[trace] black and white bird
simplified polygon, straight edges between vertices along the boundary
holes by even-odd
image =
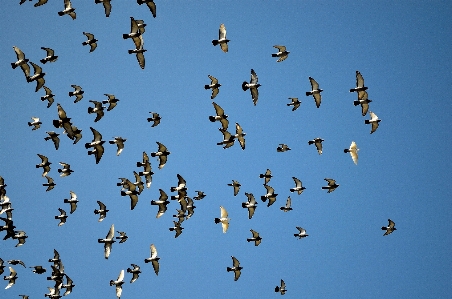
[[[60,213],[60,215],[55,216],[55,219],[59,220],[58,226],[61,226],[66,223],[66,220],[68,217],[66,213],[63,209],[59,208],[58,209]]]
[[[151,152],[151,157],[158,157],[159,159],[159,167],[157,168],[161,169],[164,167],[167,161],[167,157],[170,153],[167,149],[167,147],[161,143],[160,142],[156,142],[158,146],[158,151],[156,152]]]
[[[127,241],[128,237],[126,233],[126,232],[121,231],[118,231],[116,232],[120,235],[116,237],[116,240],[120,240],[119,243],[120,244],[121,244]]]
[[[167,206],[170,202],[168,200],[168,196],[164,190],[160,189],[159,188],[160,196],[158,200],[151,200],[151,205],[158,205],[159,207],[159,209],[157,213],[156,218],[160,218],[167,210]]]
[[[90,151],[88,151],[88,155],[95,155],[96,160],[96,164],[98,164],[104,152],[104,149],[103,144],[106,142],[102,140],[102,136],[98,131],[91,127],[90,128],[94,136],[92,142],[88,143],[85,143],[85,149],[92,148],[94,149]]]
[[[64,203],[69,203],[71,208],[70,213],[70,214],[74,213],[77,208],[77,203],[79,202],[75,193],[76,192],[70,191],[70,199],[64,199]]]
[[[288,212],[294,209],[291,208],[291,200],[290,196],[289,196],[286,201],[286,202],[285,206],[281,207],[280,206],[280,210],[282,210],[284,212]]]
[[[95,122],[99,121],[104,115],[104,109],[107,107],[102,106],[102,102],[91,100],[88,101],[94,104],[94,107],[88,107],[87,110],[89,114],[91,114],[96,113],[96,117],[94,121]]]
[[[150,126],[152,127],[155,127],[159,125],[161,120],[161,118],[159,114],[155,112],[148,112],[153,115],[151,116],[153,117],[147,118],[148,123],[149,122],[153,121],[152,122],[154,123]]]
[[[226,233],[228,229],[229,225],[229,222],[230,218],[228,218],[228,213],[226,209],[222,206],[220,206],[220,218],[215,218],[214,221],[216,224],[221,223],[222,227],[223,233]]]
[[[245,141],[244,137],[246,134],[243,130],[241,126],[237,123],[236,124],[236,134],[232,137],[235,138],[239,141],[242,150],[245,150]]]
[[[323,151],[323,148],[322,143],[324,140],[318,137],[319,138],[316,138],[312,140],[308,141],[308,145],[316,144],[315,145],[316,147],[319,155],[321,155]]]
[[[231,256],[233,265],[231,266],[233,267],[227,267],[227,272],[229,272],[233,271],[234,273],[234,281],[237,281],[239,278],[241,274],[241,270],[244,268],[240,266],[240,261],[239,263],[238,259],[233,256]]]
[[[44,77],[46,73],[43,72],[41,67],[34,63],[30,61],[30,64],[33,66],[34,70],[34,75],[27,77],[27,82],[30,82],[28,83],[35,81],[37,82],[37,85],[35,91],[36,92],[45,85],[45,81]]]
[[[37,265],[39,266],[33,266],[28,268],[33,268],[32,272],[38,274],[42,274],[46,272],[46,270],[43,266]]]
[[[279,146],[277,148],[277,152],[285,152],[291,150],[291,148],[289,148],[287,144],[279,144]]]
[[[52,98],[56,95],[52,94],[52,93],[51,89],[45,86],[43,86],[44,90],[45,90],[46,94],[45,96],[41,96],[41,101],[43,101],[47,100],[48,102],[47,108],[48,108],[53,104],[54,100],[54,98]]]
[[[144,4],[146,4],[150,10],[154,18],[156,18],[156,3],[155,5],[154,0],[137,0],[137,2],[139,5]]]
[[[192,198],[195,200],[199,200],[203,199],[206,195],[203,191],[194,191],[198,194]]]
[[[228,129],[229,121],[227,120],[228,116],[228,115],[225,114],[223,108],[222,108],[217,104],[214,102],[212,102],[213,105],[216,112],[216,115],[214,116],[209,116],[209,120],[212,122],[218,121],[221,123],[223,131]]]
[[[160,257],[158,257],[158,253],[156,248],[154,244],[151,244],[150,247],[150,257],[145,259],[145,263],[147,263],[151,262],[153,266],[155,274],[158,276],[159,270],[159,261]]]
[[[229,41],[226,37],[226,32],[227,34],[226,28],[224,24],[220,24],[219,32],[219,36],[218,40],[212,40],[212,44],[215,46],[219,44],[224,53],[228,52],[228,44],[227,44],[230,40]]]
[[[368,98],[368,93],[365,91],[359,91],[358,94],[358,98],[354,103],[355,106],[361,105],[362,111],[362,116],[365,116],[367,113],[369,109],[369,103],[373,101],[369,99]]]
[[[4,288],[7,289],[8,289],[14,285],[17,278],[18,278],[17,273],[12,267],[9,267],[10,273],[8,276],[4,276],[4,280],[8,280],[8,285]]]
[[[145,177],[146,185],[147,188],[150,188],[152,181],[152,176],[154,173],[152,172],[152,168],[150,163],[148,155],[147,156],[146,152],[143,152],[143,162],[137,162],[137,167],[143,167],[143,171],[139,172],[138,174],[139,176],[143,176]]]
[[[210,75],[208,75],[208,76],[211,81],[211,83],[207,85],[205,85],[205,90],[210,89],[212,90],[211,99],[214,99],[217,95],[219,92],[219,87],[222,85],[218,83],[218,79]]]
[[[72,85],[70,86],[76,90],[69,92],[69,96],[71,97],[74,96],[77,98],[74,101],[74,103],[76,103],[83,99],[83,96],[84,92],[80,86],[76,85]]]
[[[377,129],[379,126],[379,122],[381,121],[376,114],[370,111],[369,112],[370,116],[370,120],[365,120],[365,124],[371,124],[371,130],[370,134],[374,133]]]
[[[59,137],[57,136],[61,135],[53,131],[47,131],[49,132],[45,132],[49,135],[43,139],[46,141],[51,140],[52,140],[54,144],[56,150],[58,150],[60,141]]]
[[[294,188],[290,188],[290,192],[297,192],[299,196],[306,188],[302,186],[302,182],[297,178],[296,177],[292,177],[295,183],[295,187]]]
[[[359,149],[354,141],[353,140],[349,148],[348,149],[344,149],[344,153],[350,153],[351,156],[354,163],[355,164],[357,165],[358,163],[358,153]]]
[[[104,104],[109,104],[107,111],[111,111],[112,109],[116,107],[117,103],[118,101],[119,103],[119,99],[116,98],[115,95],[111,94],[103,94],[108,97],[108,99],[101,102]]]
[[[95,0],[96,5],[97,4],[102,3],[104,7],[106,17],[109,17],[111,12],[111,0]]]
[[[113,243],[117,241],[114,240],[114,232],[115,234],[114,228],[114,224],[112,224],[105,238],[101,239],[98,239],[98,243],[103,243],[104,245],[104,256],[107,260],[111,252],[112,246]]]
[[[314,95],[313,96],[316,103],[317,108],[319,108],[321,103],[321,93],[323,90],[319,88],[319,84],[311,77],[309,77],[309,78],[311,85],[311,91],[306,92],[306,96]]]
[[[368,89],[368,87],[364,86],[364,81],[363,77],[359,71],[356,71],[356,87],[351,89],[350,88],[350,92],[355,92],[364,91]]]
[[[87,40],[83,42],[82,41],[82,45],[90,45],[90,53],[94,51],[97,48],[97,44],[98,40],[96,39],[92,33],[84,32],[83,33],[87,38]]]
[[[396,230],[395,225],[395,223],[390,219],[388,219],[389,224],[387,225],[389,226],[385,227],[383,226],[381,229],[386,231],[383,236],[389,235],[390,234],[394,231]]]
[[[46,175],[45,178],[47,179],[47,183],[43,183],[42,185],[47,187],[46,192],[52,190],[56,185],[57,184],[53,182],[55,181],[50,177]]]
[[[250,229],[251,234],[252,232],[252,236],[251,238],[247,238],[247,242],[254,242],[254,245],[257,246],[261,243],[262,238],[260,237],[259,233],[255,231],[252,229]]]
[[[41,154],[37,154],[40,159],[41,157],[42,162],[41,163],[36,165],[36,168],[43,168],[43,172],[42,176],[45,177],[48,173],[50,170],[50,164],[52,164],[48,159],[47,157]]]
[[[125,139],[121,137],[117,136],[119,137],[112,137],[115,139],[108,142],[111,144],[116,144],[117,146],[117,151],[116,155],[119,156],[123,150],[124,148],[124,142],[128,139]]]
[[[279,60],[278,58],[277,62],[281,62],[287,59],[288,55],[290,52],[286,50],[286,47],[281,45],[275,45],[274,48],[278,49],[278,52],[273,54],[272,53],[272,57],[279,57]]]
[[[25,58],[25,54],[19,48],[15,46],[13,46],[13,48],[16,54],[17,59],[18,60],[12,63],[11,64],[12,68],[15,69],[19,66],[20,66],[26,78],[28,78],[30,74],[30,68],[27,63],[30,62],[28,61],[30,60]]]
[[[116,289],[116,295],[118,299],[121,297],[122,293],[122,286],[124,283],[124,270],[121,270],[119,275],[117,279],[115,280],[110,280],[110,286],[112,286],[114,285]]]
[[[136,54],[136,58],[141,69],[145,69],[145,61],[144,52],[148,51],[144,48],[144,41],[142,33],[144,32],[139,29],[138,28],[138,33],[136,33],[140,35],[133,36],[132,39],[135,45],[135,49],[128,50],[128,54]]]
[[[280,286],[276,286],[275,288],[275,292],[280,292],[281,295],[284,295],[285,294],[287,290],[286,289],[286,285],[284,281],[284,280],[281,279],[281,282]]]
[[[309,236],[306,232],[306,230],[304,228],[300,227],[296,226],[298,227],[296,227],[299,232],[293,235],[296,237],[298,237],[298,239],[304,238],[308,236]]]
[[[139,266],[135,264],[131,264],[131,266],[134,268],[127,268],[127,272],[132,274],[133,275],[130,281],[130,283],[132,283],[136,281],[139,277],[139,275],[141,272],[140,268]]]
[[[55,62],[58,58],[59,57],[54,55],[54,50],[50,48],[42,47],[41,48],[41,49],[46,51],[46,57],[40,60],[40,62],[44,64],[48,62]]]
[[[236,196],[238,193],[240,189],[241,185],[238,181],[234,180],[231,181],[233,182],[226,185],[233,187],[234,192],[234,196]]]
[[[76,18],[75,8],[73,8],[70,0],[64,0],[64,10],[58,12],[58,15],[61,16],[65,15],[66,14],[70,16],[74,21]]]
[[[328,182],[328,184],[327,186],[323,186],[322,189],[327,190],[328,190],[327,194],[332,192],[339,186],[334,179],[327,178],[323,179]]]
[[[249,89],[250,89],[251,94],[254,105],[256,106],[258,100],[259,92],[258,94],[258,89],[261,85],[262,84],[258,84],[258,77],[254,70],[255,69],[251,69],[251,78],[249,83],[245,81],[242,84],[242,89],[245,91]]]
[[[257,206],[257,203],[253,194],[251,193],[245,193],[245,194],[247,197],[247,202],[243,202],[242,204],[242,208],[247,208],[248,210],[249,219],[251,219],[253,217],[255,210]]]
[[[175,237],[176,238],[182,234],[182,230],[185,229],[181,226],[181,222],[177,221],[179,222],[174,221],[173,220],[174,226],[169,228],[170,231],[174,231],[176,232]]]
[[[259,178],[264,178],[264,185],[267,185],[269,181],[270,181],[273,176],[272,176],[270,168],[269,170],[268,168],[264,174],[259,174]]]
[[[264,184],[265,189],[266,187],[267,192],[268,193],[262,196],[261,195],[261,200],[264,202],[268,199],[267,207],[270,207],[276,200],[276,198],[278,194],[274,193],[274,188],[270,187],[272,186],[266,185]]]
[[[300,107],[301,103],[298,98],[293,98],[294,97],[290,98],[287,98],[291,100],[291,103],[285,104],[288,106],[293,106],[292,111],[294,111],[298,109]]]
[[[97,201],[98,206],[99,204],[99,209],[95,209],[94,212],[94,214],[99,214],[99,217],[98,222],[100,222],[104,220],[107,215],[108,210],[109,211],[106,207],[107,206],[100,201]]]
[[[40,118],[36,117],[31,117],[32,121],[33,120],[32,122],[28,122],[28,126],[33,126],[32,130],[36,130],[39,129],[42,123],[40,120]]]
[[[70,164],[62,162],[59,162],[60,165],[64,167],[62,169],[58,169],[58,173],[59,172],[61,177],[65,177],[71,175],[72,172],[75,172],[71,169],[70,168]]]

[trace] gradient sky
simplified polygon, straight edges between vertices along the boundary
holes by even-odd
[[[155,20],[148,9],[131,0],[113,0],[111,16],[106,19],[103,8],[90,0],[72,0],[78,19],[56,14],[63,9],[63,0],[54,0],[36,9],[31,2],[10,1],[0,4],[0,81],[2,87],[0,129],[0,175],[5,179],[7,194],[12,203],[14,224],[29,235],[26,244],[16,249],[14,240],[0,241],[0,256],[3,260],[22,259],[27,266],[44,265],[49,271],[41,276],[19,266],[13,266],[19,277],[15,285],[6,291],[0,286],[0,298],[18,298],[18,294],[27,294],[32,298],[42,297],[52,284],[44,278],[51,270],[49,260],[58,249],[66,271],[76,285],[69,298],[117,298],[108,282],[133,263],[141,265],[142,275],[132,285],[126,272],[122,298],[267,298],[278,295],[273,290],[283,278],[287,286],[286,298],[450,298],[452,294],[451,192],[447,182],[451,167],[451,79],[452,59],[451,3],[447,1],[377,1],[371,2],[337,1],[233,1],[157,1],[157,16]],[[185,177],[190,198],[200,189],[208,195],[196,203],[195,215],[181,224],[185,229],[178,239],[168,230],[178,203],[172,200],[165,215],[156,220],[157,208],[149,203],[159,197],[159,187],[168,193],[177,183],[177,173]],[[171,154],[165,167],[159,171],[157,158],[150,159],[154,173],[151,188],[143,190],[136,208],[131,212],[129,198],[120,196],[119,177],[132,178],[143,153],[157,151],[156,140],[166,145]],[[210,92],[203,89],[210,73],[223,84],[215,100],[229,116],[231,132],[237,121],[247,134],[245,151],[236,144],[227,150],[215,144],[223,139],[217,124],[209,122],[208,116],[214,114]],[[37,83],[27,83],[20,68],[13,70],[9,64],[17,59],[12,47],[17,45],[30,60],[44,67],[46,84],[56,96],[51,108],[39,100],[45,90],[34,91]],[[356,69],[363,74],[371,101],[370,108],[382,120],[379,129],[372,136],[359,107],[353,106]],[[145,20],[146,69],[141,70],[134,56],[126,53],[134,44],[121,36],[130,30],[130,17]],[[103,157],[98,165],[82,145],[92,140],[90,125],[100,132],[107,141],[118,135],[127,139],[123,153],[116,157],[116,147],[107,143]],[[75,125],[84,131],[82,140],[75,145],[51,124],[57,117],[56,102],[61,104]],[[94,115],[87,114],[88,100],[103,100],[108,92],[120,99],[119,105],[94,124]],[[109,260],[103,258],[103,247],[96,239],[105,237],[111,224],[130,236],[125,244],[114,243]],[[269,184],[279,194],[275,205],[268,207],[258,199],[266,193],[259,175],[269,168],[274,176]],[[69,205],[62,203],[72,189],[80,201],[77,211],[59,228],[55,219],[59,207],[69,212]],[[41,169],[34,168],[40,162],[37,153],[46,155],[52,163],[50,174],[58,186],[46,193]],[[253,67],[261,85],[257,107],[252,104],[250,93],[241,89],[242,81],[248,81]],[[228,54],[211,45],[221,23],[225,24],[230,41]],[[308,76],[315,78],[323,90],[321,107],[317,110],[313,98],[304,96],[310,88]],[[157,246],[161,271],[157,277],[150,264],[145,264],[151,242]],[[253,193],[260,203],[251,221],[241,203],[246,201],[245,192]],[[225,235],[214,221],[223,205],[231,218],[229,230]],[[271,56],[276,44],[288,46],[289,58],[279,64]],[[225,268],[232,265],[231,255],[237,257],[244,268],[238,282]],[[86,39],[82,31],[92,32],[99,41],[94,53],[80,44]],[[68,95],[72,84],[81,85],[86,94],[76,105]],[[111,210],[100,224],[93,212],[99,199]],[[360,149],[358,166],[343,151],[354,140]],[[41,47],[53,48],[59,60],[43,65],[38,61],[46,55]],[[43,139],[51,129],[61,134],[60,148],[56,151],[52,143]],[[59,161],[69,163],[75,173],[65,179],[58,176]],[[324,152],[320,157],[308,141],[317,137],[324,138]],[[340,186],[334,193],[326,194],[324,178],[335,178]],[[301,196],[290,192],[295,175],[307,189]],[[152,110],[162,116],[161,124],[153,129],[146,119]],[[259,247],[247,242],[253,228],[264,238]],[[33,132],[27,124],[33,115],[41,118],[42,128]],[[397,232],[382,237],[388,218],[396,222]],[[289,97],[297,97],[303,102],[296,112],[286,105]],[[297,225],[305,228],[310,237],[299,240],[293,237]],[[243,185],[236,198],[228,185],[234,178]],[[294,210],[286,214],[279,210],[290,194]],[[275,151],[279,143],[287,143],[292,150],[281,154]]]

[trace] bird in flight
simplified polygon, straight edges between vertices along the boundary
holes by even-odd
[[[241,270],[244,268],[240,266],[240,262],[233,256],[231,256],[233,264],[233,266],[231,267],[227,267],[227,272],[229,272],[233,271],[234,273],[234,281],[237,281],[239,278],[241,274]]]
[[[260,237],[259,233],[255,231],[252,229],[250,229],[251,234],[252,232],[252,236],[251,238],[247,238],[247,242],[254,242],[255,246],[258,246],[261,242],[262,238]]]
[[[272,57],[279,57],[279,60],[278,58],[277,62],[281,62],[287,59],[288,55],[290,52],[286,50],[286,47],[281,45],[275,45],[274,48],[278,49],[278,52],[273,54],[272,53]]]
[[[350,92],[357,92],[364,91],[368,89],[368,87],[364,86],[364,79],[360,72],[358,71],[356,71],[356,88],[354,88],[350,89]]]
[[[383,236],[389,235],[390,234],[394,231],[396,230],[395,225],[395,223],[390,219],[388,219],[389,224],[387,225],[389,226],[385,227],[383,226],[381,229],[386,231]]]
[[[230,40],[229,41],[226,37],[226,28],[224,24],[221,24],[219,30],[219,36],[218,40],[212,40],[212,44],[215,46],[217,46],[219,44],[223,52],[228,52],[228,44],[227,44]]]
[[[280,292],[281,295],[284,295],[285,294],[287,290],[286,291],[286,286],[284,280],[281,279],[281,283],[280,286],[276,286],[275,288],[275,292]]]
[[[371,124],[371,130],[370,134],[374,133],[377,129],[379,126],[379,122],[381,121],[376,114],[370,111],[369,112],[370,116],[370,120],[365,120],[365,124]]]
[[[212,91],[211,99],[214,99],[217,95],[219,92],[219,87],[222,85],[218,83],[218,79],[210,75],[208,75],[208,76],[211,81],[211,83],[207,85],[205,85],[205,89],[211,89]]]
[[[90,53],[94,51],[97,47],[97,40],[92,33],[84,32],[83,33],[87,38],[87,40],[83,42],[82,41],[82,45],[90,45]]]
[[[319,155],[321,155],[323,151],[323,148],[322,143],[324,140],[318,137],[319,138],[316,138],[312,140],[308,141],[309,146],[310,145],[315,144],[316,147]]]
[[[230,218],[228,218],[228,213],[224,207],[222,206],[220,206],[220,218],[215,218],[214,220],[216,224],[221,223],[222,227],[223,233],[226,233],[228,229],[229,225],[229,222]]]
[[[251,78],[249,83],[245,81],[242,84],[242,89],[245,91],[249,89],[250,89],[251,94],[254,105],[256,106],[258,99],[259,94],[258,92],[258,88],[262,85],[258,84],[258,77],[254,70],[255,69],[251,69]]]
[[[114,224],[112,224],[105,238],[103,239],[98,239],[98,243],[104,243],[104,256],[107,260],[111,252],[112,246],[113,243],[117,241],[114,240]]]
[[[311,91],[306,92],[306,96],[313,95],[314,99],[316,103],[317,108],[319,108],[321,103],[321,93],[323,90],[319,88],[319,84],[311,77],[309,77],[309,78],[311,85]]]
[[[46,51],[46,57],[40,60],[40,62],[44,64],[48,62],[55,62],[58,58],[59,57],[54,55],[54,50],[50,48],[42,47],[41,48],[41,49]]]
[[[58,15],[61,16],[65,15],[66,14],[70,16],[74,21],[76,18],[75,8],[73,8],[70,0],[64,0],[64,10],[58,12]]]
[[[296,237],[298,237],[298,239],[304,238],[308,236],[309,236],[306,232],[306,230],[304,228],[296,226],[298,227],[295,228],[297,228],[299,232],[293,235]]]
[[[332,192],[339,186],[334,179],[327,178],[323,179],[328,182],[328,185],[321,188],[327,190],[328,190],[327,194]]]
[[[348,149],[344,149],[344,153],[350,153],[351,156],[354,163],[355,164],[357,165],[358,163],[358,153],[359,149],[354,141],[353,140],[349,148]]]

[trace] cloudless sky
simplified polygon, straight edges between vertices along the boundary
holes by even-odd
[[[16,240],[0,241],[0,258],[23,260],[27,267],[13,266],[20,277],[8,291],[0,287],[0,298],[18,298],[18,294],[27,294],[32,298],[42,297],[54,283],[45,279],[51,271],[49,260],[58,249],[66,271],[76,285],[69,298],[116,298],[109,281],[133,263],[142,267],[140,278],[130,285],[131,274],[126,273],[122,298],[267,298],[280,295],[273,291],[283,278],[287,286],[286,298],[450,298],[452,294],[451,192],[448,183],[451,166],[451,80],[452,58],[451,3],[447,1],[158,1],[155,20],[147,7],[130,0],[113,0],[111,16],[106,19],[102,5],[89,0],[72,0],[78,19],[56,14],[63,9],[63,0],[52,0],[40,7],[11,0],[0,3],[0,87],[0,175],[5,179],[7,194],[12,203],[14,225],[29,236],[25,245],[15,248]],[[177,173],[185,177],[190,198],[200,189],[208,195],[196,204],[195,214],[181,224],[185,228],[177,240],[169,229],[179,204],[172,200],[165,215],[156,220],[157,208],[149,202],[159,197],[159,187],[171,195],[170,187],[177,184]],[[132,179],[143,152],[156,152],[158,140],[171,152],[163,169],[158,169],[158,159],[150,158],[154,173],[152,185],[141,193],[137,207],[130,211],[130,199],[120,196],[119,177]],[[231,133],[237,121],[246,133],[246,150],[237,144],[227,150],[215,144],[223,139],[218,123],[209,122],[208,116],[214,114],[210,92],[202,87],[210,83],[209,74],[218,78],[221,88],[214,101],[226,111]],[[40,99],[45,90],[35,91],[36,83],[27,83],[20,68],[13,70],[9,64],[17,59],[12,47],[17,45],[29,59],[44,68],[46,84],[55,94],[55,103],[49,108]],[[359,107],[353,106],[356,69],[361,72],[369,89],[370,109],[383,121],[372,136]],[[144,71],[127,51],[134,43],[121,37],[130,30],[130,16],[147,23],[144,41],[146,64]],[[57,117],[56,103],[60,103],[74,124],[82,130],[83,138],[76,145],[51,124]],[[86,111],[90,100],[105,100],[105,93],[113,94],[121,101],[98,122]],[[105,237],[111,224],[130,237],[124,244],[114,243],[109,260],[104,259],[103,247],[96,239]],[[93,156],[88,156],[83,144],[92,140],[91,126],[100,132],[107,142],[101,162],[96,165]],[[78,208],[61,228],[57,224],[58,209],[71,210],[63,201],[72,189],[79,198]],[[259,174],[270,168],[273,177],[269,183],[278,195],[276,203],[269,208],[260,199],[266,192]],[[250,68],[259,76],[259,101],[254,107],[249,91],[242,91],[241,82],[250,80]],[[46,155],[52,163],[49,174],[58,185],[46,193],[38,154]],[[226,24],[229,53],[211,45],[221,23]],[[320,109],[305,92],[311,89],[308,76],[315,78],[323,90]],[[151,242],[156,246],[160,259],[160,273],[156,277],[151,264],[145,264]],[[245,192],[253,193],[259,203],[252,220],[240,204],[246,200]],[[213,219],[220,216],[220,204],[228,210],[231,224],[225,235]],[[231,255],[237,257],[244,269],[238,282],[225,268],[232,265]],[[94,53],[82,45],[85,30],[100,40]],[[68,94],[72,84],[80,85],[85,92],[83,100],[75,104]],[[358,166],[343,151],[354,140],[360,149]],[[290,53],[288,59],[277,64],[273,45],[285,45]],[[116,135],[127,139],[123,153],[116,157],[116,146],[107,143]],[[43,65],[38,61],[46,56],[41,47],[53,48],[59,60]],[[102,223],[93,212],[99,199],[110,211]],[[56,151],[51,141],[43,141],[47,130],[60,133],[60,148]],[[59,161],[69,163],[75,172],[67,178],[58,176]],[[305,191],[301,196],[290,192],[294,176],[302,180]],[[264,238],[258,248],[246,241],[252,228]],[[146,120],[151,110],[162,115],[161,125],[153,128]],[[334,178],[340,186],[332,193],[326,194],[324,178]],[[317,137],[324,139],[322,156],[307,142]],[[397,230],[389,236],[382,236],[389,217],[396,223]],[[34,132],[27,124],[33,115],[40,118],[43,126]],[[287,105],[289,96],[301,99],[301,107],[293,112]],[[227,183],[237,179],[242,186],[236,198]],[[306,229],[309,236],[301,240],[294,238],[297,225]],[[291,195],[293,212],[283,213],[279,209]],[[37,276],[27,266],[44,265],[48,272]],[[276,153],[279,142],[288,144],[292,151]]]

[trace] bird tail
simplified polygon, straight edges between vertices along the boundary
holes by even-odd
[[[308,141],[308,144],[311,145],[315,143],[315,142],[311,140],[312,141]]]
[[[58,172],[61,173],[62,171],[62,169],[58,169]]]
[[[215,218],[214,220],[216,224],[220,223],[222,221],[218,218]]]
[[[228,267],[227,266],[227,270],[228,272],[233,271],[232,268]]]
[[[245,80],[242,84],[242,88],[245,92],[248,88],[247,84],[248,84]]]
[[[278,57],[278,55],[276,54],[272,54],[272,57]]]
[[[323,186],[325,187],[321,187],[321,189],[327,190],[331,188],[327,186]]]
[[[69,200],[68,199],[64,199],[64,203],[69,203]]]
[[[58,13],[59,16],[63,16],[64,14],[64,12],[60,11]]]
[[[128,195],[124,192],[126,191],[121,191],[121,196],[125,196]]]
[[[314,94],[310,91],[308,92],[306,92],[306,96],[308,96]]]
[[[171,193],[172,192],[176,191],[176,188],[175,187],[171,187],[170,191],[171,189]]]
[[[370,124],[370,121],[369,120],[365,120],[365,124]]]
[[[215,117],[213,116],[209,116],[209,120],[212,122],[215,122]]]
[[[206,90],[210,88],[210,86],[209,85],[205,85],[205,88]]]
[[[131,54],[135,51],[132,50],[128,50],[128,54]]]
[[[215,46],[219,44],[218,40],[212,40],[212,44]]]
[[[385,227],[380,228],[383,230],[387,230],[387,228]]]
[[[349,90],[351,91],[349,92],[355,92],[357,90],[354,88]]]
[[[139,162],[137,162],[137,167],[140,167],[144,166],[143,163]]]
[[[53,120],[53,124],[55,128],[59,128],[60,127],[60,123],[59,120]]]
[[[129,38],[129,34],[123,34],[123,39],[125,39]]]
[[[74,95],[74,92],[70,92],[68,93],[70,97]]]
[[[259,175],[260,178],[264,178],[266,176],[262,174]]]
[[[28,125],[31,126],[32,126],[31,122],[28,122]]]
[[[99,211],[95,209],[94,212],[94,214],[99,214]]]
[[[41,59],[40,62],[44,64],[47,62],[45,59]]]
[[[90,146],[90,143],[85,143],[85,147],[87,150]]]
[[[290,188],[290,192],[294,192],[295,190],[296,189]]]
[[[173,231],[176,230],[172,227],[168,229],[171,231]]]

